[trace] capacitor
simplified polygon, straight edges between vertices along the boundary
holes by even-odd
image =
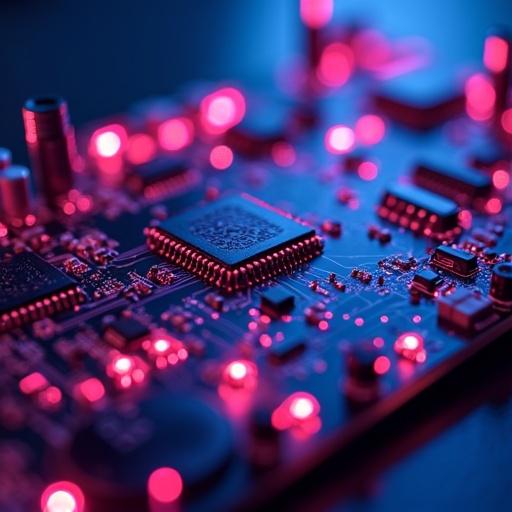
[[[67,104],[61,97],[38,97],[27,100],[22,110],[28,151],[36,177],[37,184],[41,191],[48,206],[53,207],[58,204],[59,197],[68,192],[73,184],[73,176],[74,166],[77,160],[75,136],[74,129],[70,122]]]
[[[495,266],[493,270],[491,279],[490,296],[497,307],[507,310],[512,309],[512,263],[500,263]]]
[[[12,159],[12,155],[10,150],[6,148],[0,147],[0,171],[7,168],[11,165]]]
[[[31,211],[32,206],[32,202],[30,184],[30,172],[28,168],[18,165],[12,165],[0,172],[0,204],[2,217],[9,221],[16,219],[21,219]]]

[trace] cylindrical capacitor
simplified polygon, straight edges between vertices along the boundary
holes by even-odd
[[[507,310],[512,309],[512,263],[501,263],[496,265],[493,269],[491,280],[490,297],[495,303],[497,307]]]
[[[0,148],[0,171],[7,168],[11,165],[12,159],[12,155],[9,149],[1,147]]]
[[[0,172],[0,194],[1,216],[10,223],[15,219],[23,219],[27,214],[31,212],[32,206],[30,184],[30,172],[26,167],[17,165],[13,165]]]
[[[32,164],[36,177],[37,184],[44,196],[46,202],[50,207],[58,204],[58,198],[69,191],[73,184],[73,172],[76,161],[76,146],[74,129],[70,122],[67,104],[61,97],[41,97],[27,100],[22,111],[27,145]]]

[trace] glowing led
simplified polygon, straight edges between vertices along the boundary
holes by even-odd
[[[501,119],[501,123],[503,128],[507,133],[512,134],[512,108],[509,108],[502,113]]]
[[[330,153],[337,154],[342,154],[348,152],[353,148],[355,141],[354,133],[352,129],[343,125],[335,125],[328,129],[325,138],[325,146]]]
[[[373,365],[375,373],[379,375],[383,375],[388,372],[391,366],[391,363],[388,357],[384,356],[378,356],[375,360]]]
[[[218,90],[208,95],[201,101],[200,108],[201,121],[204,129],[209,133],[214,134],[220,134],[237,125],[243,119],[246,109],[245,99],[242,93],[238,90],[232,87],[227,87]]]
[[[48,386],[48,382],[46,378],[41,373],[37,372],[33,372],[20,380],[19,385],[20,390],[25,394],[31,394],[42,391],[44,389]]]
[[[159,126],[157,135],[160,146],[167,151],[178,151],[188,146],[192,143],[194,136],[194,126],[190,119],[183,117],[179,117],[166,120]]]
[[[170,347],[170,343],[168,340],[164,339],[158,339],[154,342],[153,346],[156,352],[163,353],[165,353]]]
[[[328,24],[332,17],[333,13],[333,0],[300,0],[300,16],[304,24],[309,28],[318,29]]]
[[[42,494],[40,503],[41,503],[41,512],[83,512],[85,501],[83,493],[77,485],[71,482],[63,481],[51,484],[47,487]]]
[[[132,135],[128,140],[128,145],[126,155],[127,160],[133,164],[143,164],[153,159],[157,152],[156,144],[152,137],[146,134],[141,133]]]
[[[148,479],[147,486],[149,496],[158,503],[167,504],[174,502],[181,496],[183,489],[183,482],[181,476],[177,470],[167,467],[162,467],[152,472]]]
[[[225,368],[223,374],[223,383],[235,388],[254,388],[256,383],[257,375],[257,367],[253,362],[246,360],[236,360],[229,363]]]
[[[352,74],[354,66],[354,57],[351,48],[345,44],[341,43],[333,43],[326,46],[322,52],[316,73],[318,80],[327,87],[339,87],[345,84]]]
[[[490,71],[494,73],[499,73],[505,70],[508,58],[509,48],[507,41],[500,37],[492,35],[486,38],[484,48],[484,66]]]
[[[271,421],[274,427],[279,430],[283,430],[291,428],[300,428],[306,433],[314,433],[320,426],[319,416],[320,406],[316,398],[310,393],[300,391],[294,393],[284,400],[273,412]]]
[[[125,147],[127,140],[127,133],[125,128],[119,124],[113,124],[100,128],[94,132],[91,138],[91,153],[95,156],[106,158],[110,158],[119,154]]]
[[[492,117],[496,99],[496,93],[492,84],[489,78],[482,74],[475,74],[468,79],[465,84],[466,104],[466,111],[469,117],[476,121],[484,121],[489,119]]]
[[[129,357],[125,356],[119,356],[114,362],[113,366],[115,371],[119,374],[125,374],[129,372],[130,372],[133,367],[133,362]]]
[[[372,181],[377,177],[378,173],[378,166],[374,162],[368,161],[364,161],[358,166],[357,173],[360,178],[366,181]]]
[[[81,398],[90,403],[98,402],[104,397],[105,393],[105,389],[102,383],[99,379],[92,377],[81,382],[77,385],[76,390],[76,394]]]
[[[290,413],[295,419],[299,420],[303,420],[309,418],[314,412],[314,405],[312,400],[308,397],[301,396],[294,399],[291,403],[289,409],[290,409]]]
[[[485,209],[488,214],[497,214],[501,212],[502,208],[502,202],[499,198],[493,197],[488,200],[485,205]]]
[[[219,145],[212,148],[211,152],[209,157],[210,163],[214,168],[220,170],[224,170],[230,167],[233,161],[233,152],[228,146],[224,145]]]
[[[501,190],[506,189],[510,182],[510,176],[508,172],[504,170],[500,169],[497,170],[493,172],[492,178],[493,184],[497,189]]]
[[[373,145],[379,143],[384,138],[386,127],[384,120],[380,116],[372,114],[368,114],[360,117],[357,121],[355,127],[355,135],[357,142],[363,145]]]
[[[394,347],[395,350],[398,354],[406,359],[417,362],[424,362],[426,359],[426,353],[424,347],[424,342],[423,338],[419,333],[407,332],[399,336],[395,342]]]

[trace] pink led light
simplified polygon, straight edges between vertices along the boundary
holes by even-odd
[[[497,189],[501,190],[506,189],[510,182],[510,176],[508,172],[504,170],[500,169],[497,170],[493,172],[492,178],[493,184]]]
[[[160,146],[167,151],[178,151],[188,146],[193,142],[194,136],[194,126],[190,119],[183,117],[179,117],[166,120],[159,126],[157,135]]]
[[[91,137],[90,146],[91,155],[106,158],[111,158],[121,153],[126,147],[128,136],[125,128],[119,124],[111,124],[96,130]]]
[[[43,390],[48,386],[48,382],[46,378],[41,373],[37,372],[33,372],[20,380],[19,385],[20,390],[25,394],[29,395]]]
[[[375,373],[379,375],[383,375],[388,372],[391,366],[391,363],[388,357],[384,356],[378,356],[375,360],[373,365]]]
[[[212,148],[211,152],[209,157],[210,163],[214,168],[220,170],[224,170],[230,167],[234,159],[232,149],[225,145],[219,145]]]
[[[324,48],[322,52],[316,73],[319,82],[328,87],[339,87],[345,84],[352,74],[354,67],[354,58],[353,53],[350,47],[342,43],[332,43]]]
[[[52,484],[47,487],[42,494],[40,503],[41,503],[41,512],[83,512],[84,510],[85,500],[84,495],[80,488],[74,483],[66,481],[61,481]]]
[[[469,117],[476,121],[485,121],[490,119],[493,114],[496,98],[496,93],[492,84],[489,78],[482,74],[475,74],[468,79],[465,84],[466,104],[466,111]]]
[[[148,479],[147,486],[149,496],[158,503],[165,504],[169,504],[174,502],[181,496],[183,489],[183,482],[180,473],[173,468],[163,467],[152,472]]]
[[[505,70],[508,58],[509,46],[507,42],[503,38],[496,36],[490,36],[486,38],[484,48],[484,66],[490,71],[494,73],[499,73]]]
[[[281,430],[297,427],[303,429],[307,432],[312,433],[318,429],[320,425],[317,420],[320,412],[320,405],[316,398],[310,393],[300,391],[294,393],[284,400],[274,411],[271,418],[272,424],[276,429]]]
[[[314,29],[318,29],[329,23],[333,15],[333,0],[300,0],[300,16],[304,24],[308,27]]]
[[[221,134],[239,123],[243,119],[246,109],[245,99],[242,93],[238,90],[232,87],[227,87],[218,90],[208,95],[201,101],[200,108],[201,123],[206,132],[213,134]]]
[[[360,117],[356,123],[355,128],[355,135],[357,142],[363,145],[373,145],[378,143],[385,137],[386,126],[384,121],[380,116],[372,114],[368,114]]]
[[[512,108],[509,108],[502,113],[501,119],[501,123],[503,128],[507,133],[512,134]]]
[[[486,202],[485,209],[488,214],[497,214],[501,212],[503,206],[502,201],[498,198],[493,197],[495,198],[491,198]]]
[[[335,125],[328,129],[325,138],[325,146],[330,153],[337,154],[341,154],[349,152],[353,148],[355,141],[354,133],[352,129],[343,125]]]
[[[358,167],[357,171],[360,178],[366,181],[372,181],[377,177],[378,173],[378,166],[374,162],[368,161],[363,161]]]
[[[95,378],[89,378],[79,383],[76,388],[76,394],[81,398],[90,403],[94,403],[100,401],[105,395],[105,389],[102,383],[99,379]]]
[[[153,159],[156,154],[157,150],[156,144],[152,137],[146,134],[140,133],[142,134],[135,134],[129,137],[126,155],[127,160],[133,164],[143,164]]]
[[[424,362],[426,359],[426,352],[424,348],[424,342],[423,338],[420,334],[412,332],[406,332],[399,336],[395,342],[394,349],[399,355],[406,359],[417,362]]]
[[[222,377],[223,383],[233,388],[255,389],[257,376],[257,367],[253,362],[246,360],[236,360],[229,363],[224,369]]]

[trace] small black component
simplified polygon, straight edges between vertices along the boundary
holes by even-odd
[[[450,246],[440,245],[435,250],[431,258],[430,263],[435,266],[460,277],[467,278],[473,277],[478,271],[478,264],[476,256],[468,252]]]
[[[74,280],[33,252],[24,252],[17,254],[12,254],[8,252],[0,252],[0,333],[57,313],[72,309],[83,300],[83,296]]]
[[[291,294],[281,287],[274,287],[265,291],[261,296],[261,308],[263,312],[271,316],[278,317],[288,314],[295,307],[295,297]]]
[[[149,329],[139,321],[131,317],[124,318],[120,318],[109,324],[105,330],[105,339],[111,344],[119,348],[120,348],[133,343],[145,337],[149,334]]]
[[[437,288],[441,285],[443,281],[441,277],[436,273],[428,269],[424,269],[415,274],[411,284],[413,289],[427,295],[434,295]]]
[[[207,294],[205,297],[205,302],[213,309],[217,311],[222,311],[224,306],[224,297],[221,295],[212,292],[212,293]]]
[[[243,196],[231,196],[188,211],[166,220],[158,227],[151,227],[146,230],[147,241],[151,250],[197,275],[208,283],[230,293],[264,282],[280,274],[292,272],[320,254],[323,249],[323,242],[315,233],[314,229],[278,213],[258,200]]]
[[[438,302],[438,319],[441,324],[460,333],[468,335],[478,332],[486,328],[498,318],[492,309],[492,302],[475,291],[462,288],[458,288],[454,293],[441,297]]]
[[[305,341],[301,338],[289,338],[280,342],[273,344],[269,350],[269,358],[271,362],[278,364],[286,363],[304,352],[306,346]]]
[[[184,160],[174,157],[166,156],[157,158],[147,163],[133,166],[128,181],[128,185],[133,192],[143,193],[146,198],[150,200],[165,196],[179,193],[193,185],[198,181],[198,173],[189,167]]]
[[[385,220],[411,230],[415,233],[438,239],[449,239],[459,234],[461,230],[458,224],[458,214],[459,210],[456,204],[451,200],[425,190],[409,185],[394,184],[387,189],[378,208],[378,215]]]
[[[465,104],[465,98],[462,90],[454,90],[452,77],[443,76],[443,72],[434,72],[430,69],[407,74],[389,81],[374,96],[375,106],[396,122],[418,130],[428,130],[435,127],[456,116],[463,113]]]
[[[508,310],[512,309],[512,263],[498,263],[493,269],[491,281],[490,296],[497,306],[503,309]]]
[[[429,162],[430,163],[420,163],[416,166],[413,176],[414,181],[417,185],[454,200],[457,204],[465,206],[473,205],[476,200],[486,198],[491,191],[491,181],[489,176],[468,168],[453,168]]]

